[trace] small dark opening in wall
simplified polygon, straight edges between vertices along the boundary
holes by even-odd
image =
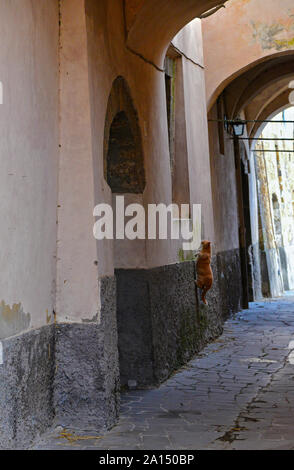
[[[132,100],[129,88],[123,77],[120,76],[114,81],[108,102],[106,114],[104,136],[104,176],[113,193],[131,193],[142,194],[146,183],[145,178],[144,157],[142,145],[141,132],[137,113]]]
[[[171,103],[172,91],[172,79],[169,75],[165,74],[165,78],[166,98],[167,113],[168,127],[169,139],[170,141],[171,127],[171,115],[172,107]]]
[[[109,185],[114,193],[143,193],[145,182],[143,160],[142,155],[137,147],[126,112],[122,111],[117,113],[110,127],[109,142],[107,158],[107,181]]]
[[[175,91],[176,69],[176,60],[171,58],[167,56],[165,60],[165,79],[166,101],[167,118],[168,126],[168,132],[169,144],[170,158],[171,170],[173,171],[174,162],[175,146]]]

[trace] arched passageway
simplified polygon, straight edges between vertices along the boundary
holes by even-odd
[[[277,287],[280,291],[293,289],[294,285],[293,280],[293,217],[292,190],[294,183],[293,151],[294,107],[288,107],[274,116],[255,137],[259,139],[252,147],[255,160],[256,170],[259,175],[260,209],[263,214],[262,222],[262,228],[267,238],[267,244],[271,246],[271,259],[266,259],[269,273],[271,264],[275,263],[274,276]]]
[[[221,9],[215,14],[210,16],[202,21],[202,25],[206,68],[206,88],[208,108],[211,109],[217,98],[228,85],[239,76],[250,70],[253,65],[264,64],[275,58],[293,53],[293,0],[283,0],[279,2],[275,0],[266,0],[266,6],[264,0],[234,0],[227,2],[225,9]],[[259,88],[254,79],[242,83],[246,87],[253,87],[259,94]],[[277,76],[282,71],[277,69]]]
[[[279,233],[277,202],[270,191],[259,191],[269,168],[261,150],[260,164],[256,164],[251,140],[260,135],[260,122],[285,108],[288,97],[287,82],[292,73],[293,51],[292,0],[283,0],[283,9],[276,0],[266,0],[271,7],[267,12],[268,24],[263,24],[264,0],[237,0],[224,2],[229,6],[201,22],[198,15],[220,4],[219,0],[70,0],[44,2],[23,0],[21,9],[16,1],[0,2],[0,22],[7,34],[0,46],[0,59],[7,64],[3,77],[5,114],[15,118],[3,121],[1,185],[4,220],[0,232],[0,241],[3,245],[4,280],[1,284],[0,325],[12,318],[10,328],[1,331],[0,394],[5,404],[1,409],[0,446],[21,447],[55,421],[67,427],[104,430],[114,425],[119,413],[119,384],[143,387],[162,382],[222,332],[223,321],[253,299],[278,293],[294,279],[287,260],[292,248],[275,242],[273,234]],[[178,240],[134,240],[131,248],[128,240],[96,240],[93,236],[93,210],[100,202],[114,206],[115,197],[125,198],[127,204],[169,204],[174,201],[202,205],[202,238],[212,240],[214,284],[208,295],[208,306],[201,303],[195,285],[195,265]],[[246,120],[243,138],[234,136],[228,118]],[[202,38],[206,55],[207,23],[212,24],[209,41],[212,53],[207,61],[203,55]],[[210,161],[209,156],[205,88],[209,97],[210,117]],[[16,230],[15,221],[19,208],[23,209],[20,219],[26,231]],[[281,187],[274,189],[282,213],[284,204]],[[211,391],[208,386],[203,399],[208,402]],[[277,9],[282,26],[276,27]],[[270,238],[263,228],[271,225]],[[284,215],[281,220],[283,239],[285,219]],[[279,280],[271,275],[280,270]],[[256,12],[253,24],[250,14]]]
[[[209,294],[209,308],[199,304],[194,285],[194,264],[182,258],[178,245],[160,243],[148,244],[145,252],[140,241],[136,249],[130,250],[127,243],[101,243],[98,252],[98,277],[103,287],[114,270],[118,288],[116,296],[120,358],[121,381],[124,386],[131,380],[142,386],[146,385],[146,375],[157,383],[164,380],[207,342],[219,334],[223,319],[240,308],[240,259],[243,279],[243,307],[269,289],[270,296],[274,292],[271,285],[265,286],[260,251],[261,242],[266,246],[266,239],[262,238],[260,231],[263,214],[259,204],[250,204],[258,199],[255,168],[250,151],[250,143],[236,138],[222,126],[214,130],[210,169],[208,159],[204,69],[200,25],[197,21],[174,41],[172,55],[180,62],[178,77],[182,82],[177,90],[182,97],[178,124],[182,124],[180,150],[186,159],[177,158],[176,152],[171,152],[172,130],[171,107],[166,105],[172,94],[171,80],[165,77],[167,70],[165,58],[174,34],[190,20],[206,9],[216,5],[215,1],[179,0],[147,0],[94,2],[86,0],[86,15],[88,54],[85,68],[89,76],[91,100],[92,149],[99,171],[95,172],[96,196],[97,201],[124,195],[131,203],[145,198],[149,202],[171,202],[175,195],[172,186],[178,180],[187,186],[179,198],[203,205],[203,237],[213,239],[215,252],[212,262],[215,275],[214,287]],[[221,40],[225,34],[213,46],[221,44],[222,50],[214,64],[226,96],[221,96],[212,112],[212,117],[229,118],[267,117],[281,107],[286,95],[286,81],[291,73],[291,52],[285,47],[278,53],[254,47],[255,55],[224,78],[217,63],[223,61],[223,52],[229,48]],[[115,309],[113,298],[106,298],[101,288],[101,324],[108,322],[110,309]],[[113,393],[107,384],[110,367],[101,374],[107,385],[100,393],[108,404]],[[98,330],[104,350],[103,365],[108,364],[111,353],[102,331]],[[256,135],[255,121],[251,129],[249,122],[246,130],[248,139]],[[128,102],[131,94],[141,123],[139,127],[134,107]],[[108,100],[110,87],[117,75],[126,77],[129,87],[122,78],[115,80]],[[173,182],[171,167],[173,171],[183,170]],[[104,169],[101,149],[104,130]],[[214,193],[213,211],[211,201],[211,179]],[[274,87],[281,87],[281,93],[272,93]],[[144,187],[143,166],[146,173],[146,187]],[[117,339],[113,328],[111,336]],[[185,159],[185,167],[180,165]],[[254,2],[244,1],[246,5]]]
[[[277,186],[284,186],[281,182],[282,176],[280,165],[282,155],[291,162],[292,153],[287,154],[287,143],[291,146],[291,112],[286,111],[288,119],[285,118],[285,113],[278,115],[282,123],[271,124],[271,120],[276,121],[275,115],[282,109],[289,109],[289,85],[293,72],[292,68],[293,52],[289,51],[283,55],[277,54],[257,64],[248,65],[247,70],[231,81],[219,96],[209,115],[211,129],[210,133],[211,159],[215,160],[212,149],[216,148],[212,136],[212,127],[218,125],[218,152],[227,155],[231,152],[234,156],[236,171],[236,185],[238,205],[238,223],[243,285],[243,307],[250,300],[258,299],[262,296],[277,296],[290,287],[286,273],[289,269],[283,248],[278,247],[281,243],[281,227],[277,225],[277,200],[273,199],[268,186],[270,177],[269,165],[274,165],[275,171],[274,178]],[[243,120],[243,126],[235,131],[229,120]],[[288,127],[289,133],[283,131],[283,120]],[[272,133],[268,133],[268,128],[272,128]],[[217,217],[224,217],[218,212]],[[288,179],[292,177],[288,172]]]

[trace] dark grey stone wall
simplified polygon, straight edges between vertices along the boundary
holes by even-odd
[[[241,267],[239,249],[230,250],[228,251],[217,253],[217,272],[219,287],[220,307],[224,321],[233,313],[238,312],[241,308],[242,288]]]
[[[135,380],[141,386],[147,386],[154,383],[153,353],[152,340],[152,330],[150,310],[150,300],[148,271],[144,270],[122,270],[115,270],[117,285],[117,315],[118,337],[118,344],[120,368],[120,380],[122,388],[127,385],[129,380]]]
[[[116,270],[117,288],[118,341],[119,345],[121,384],[125,385],[131,380],[136,380],[138,387],[142,388],[158,384],[164,380],[175,370],[184,364],[207,343],[221,334],[223,321],[232,313],[240,310],[241,294],[241,280],[239,250],[234,250],[213,256],[212,267],[214,274],[214,285],[207,295],[208,306],[204,305],[200,300],[200,294],[195,287],[195,262],[186,262],[164,266],[148,270]]]
[[[195,262],[185,262],[147,270],[118,270],[115,277],[106,277],[101,280],[101,321],[82,323],[49,325],[2,341],[4,361],[0,366],[0,449],[27,448],[33,439],[53,424],[75,429],[106,430],[116,423],[119,414],[120,374],[123,386],[129,380],[136,380],[140,388],[157,385],[184,364],[208,342],[214,339],[221,333],[224,319],[239,309],[241,294],[240,263],[237,250],[213,256],[212,265],[215,280],[213,287],[207,295],[208,305],[204,305],[195,286]]]
[[[54,404],[56,415],[56,423],[65,427],[102,430],[109,429],[117,420],[119,409],[119,379],[117,341],[116,306],[115,278],[107,277],[101,280],[101,296],[102,306],[100,323],[94,322],[79,324],[56,324],[56,369],[54,383]]]
[[[54,326],[51,325],[3,340],[3,363],[0,368],[0,449],[19,449],[26,448],[34,437],[45,431],[52,423],[54,417],[53,398],[54,354]]]
[[[222,333],[223,328],[222,326],[225,318],[224,305],[222,301],[220,289],[220,284],[217,266],[217,256],[213,256],[211,262],[214,280],[212,288],[206,295],[207,305],[204,304],[201,300],[201,290],[197,288],[197,303],[199,322],[201,326],[201,335],[199,345],[199,351],[208,343],[212,341]]]
[[[117,320],[116,307],[116,281],[115,277],[104,277],[101,281],[101,328],[104,333],[103,336],[103,370],[105,379],[104,384],[105,397],[104,401],[105,409],[105,421],[104,428],[108,429],[114,425],[118,418],[120,406],[120,388],[119,369],[118,346]]]
[[[111,277],[101,279],[101,322],[65,324],[50,325],[2,341],[3,351],[3,364],[0,364],[0,449],[18,449],[27,448],[35,437],[47,430],[53,423],[77,429],[108,429],[116,423],[119,411],[119,373],[118,364],[115,279]]]
[[[194,280],[194,262],[185,262],[152,269],[149,273],[150,295],[152,325],[154,356],[154,373],[156,382],[159,383],[168,377],[172,371],[178,368],[182,365],[198,350],[198,337],[200,333],[197,315],[197,311],[196,288]]]
[[[207,297],[209,305],[206,306],[200,302],[195,283],[195,262],[184,262],[150,270],[150,287],[151,311],[153,334],[154,364],[154,372],[156,383],[162,382],[175,370],[183,365],[196,353],[202,349],[206,342],[218,336],[222,332],[221,319],[216,313],[217,309],[215,304],[218,300],[215,294],[216,284]]]

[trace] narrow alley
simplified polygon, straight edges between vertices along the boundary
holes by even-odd
[[[222,336],[208,346],[190,362],[157,389],[142,391],[131,391],[122,396],[121,416],[118,424],[110,432],[103,436],[86,430],[82,432],[65,430],[60,427],[50,432],[33,445],[33,449],[104,449],[109,450],[154,449],[205,449],[228,450],[256,449],[263,450],[294,449],[293,413],[294,401],[294,291],[287,293],[284,297],[261,302],[250,303],[250,309],[239,312],[225,323]]]
[[[0,450],[95,450],[94,459],[109,451],[157,450],[176,455],[178,450],[250,450],[294,448],[294,190],[294,0],[24,0],[4,0],[0,2],[0,25],[3,36],[0,46],[0,389]]]

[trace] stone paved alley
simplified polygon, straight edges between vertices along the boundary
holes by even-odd
[[[201,449],[294,449],[294,430],[293,419],[294,397],[294,291],[282,298],[250,304],[250,309],[239,313],[225,323],[223,335],[213,343],[209,345],[186,366],[176,373],[157,390],[133,391],[123,395],[120,422],[106,435],[100,436],[86,430],[82,432],[54,429],[33,445],[33,449],[142,449],[146,450]]]

